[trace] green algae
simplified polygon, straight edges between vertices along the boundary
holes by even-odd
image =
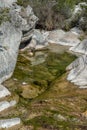
[[[61,53],[56,53],[49,51],[45,51],[44,53],[48,55],[46,57],[42,56],[46,59],[42,61],[44,62],[38,62],[40,59],[38,61],[39,55],[37,58],[37,62],[39,64],[32,64],[32,58],[36,58],[35,56],[33,57],[28,57],[28,54],[24,52],[23,55],[21,52],[19,55],[16,67],[13,75],[12,78],[5,82],[11,92],[18,95],[19,96],[19,100],[17,105],[15,109],[9,116],[10,117],[19,117],[22,119],[24,126],[33,126],[33,130],[45,130],[43,129],[51,130],[49,129],[58,130],[56,129],[63,130],[73,130],[77,129],[80,130],[79,125],[80,124],[84,126],[86,123],[84,120],[82,123],[79,113],[80,113],[86,110],[87,103],[84,101],[84,97],[86,100],[86,92],[81,93],[77,88],[67,81],[66,80],[66,66],[72,62],[72,61],[77,57],[66,52]],[[39,92],[39,94],[36,90],[37,96],[36,97],[28,98],[24,98],[23,94],[23,90],[22,87],[27,87],[27,85],[31,85],[34,89],[38,88]],[[62,120],[55,118],[55,114],[56,116],[61,115],[65,118],[65,120],[60,121]],[[34,118],[32,114],[36,116]],[[30,88],[29,91],[31,91]]]
[[[16,68],[14,72],[13,78],[15,78],[19,80],[20,82],[24,82],[23,81],[31,84],[40,86],[41,88],[45,88],[49,87],[49,86],[53,80],[54,80],[63,74],[65,71],[66,66],[70,64],[76,57],[69,54],[68,53],[58,54],[50,52],[49,52],[48,56],[46,58],[45,62],[41,63],[42,64],[35,65],[33,66],[29,60],[24,58],[20,55],[19,55],[17,64]]]

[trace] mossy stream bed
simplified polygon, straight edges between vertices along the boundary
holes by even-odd
[[[84,89],[82,90],[72,84],[66,80],[67,75],[66,71],[66,67],[74,60],[75,60],[76,56],[73,55],[68,53],[66,46],[65,48],[60,46],[54,45],[49,45],[48,50],[40,51],[36,51],[33,57],[29,57],[29,50],[27,50],[23,52],[19,52],[19,54],[16,67],[13,76],[8,80],[4,82],[4,85],[11,91],[12,95],[12,96],[7,98],[9,99],[7,100],[14,99],[18,102],[17,103],[16,107],[12,109],[5,114],[0,115],[0,118],[16,117],[20,117],[23,123],[23,124],[20,129],[21,130],[86,130],[87,128],[87,122],[86,118],[87,114],[87,90]]]

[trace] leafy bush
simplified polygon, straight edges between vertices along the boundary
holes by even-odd
[[[32,6],[36,15],[39,19],[38,23],[37,24],[36,28],[42,28],[46,30],[50,30],[58,28],[63,28],[64,26],[64,21],[71,16],[71,12],[75,5],[76,4],[78,4],[80,2],[86,2],[86,0],[18,0],[18,4],[19,4],[25,7],[29,4],[31,5],[31,8]]]

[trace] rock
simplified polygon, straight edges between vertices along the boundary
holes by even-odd
[[[31,48],[33,48],[37,50],[38,49],[42,49],[48,45],[48,43],[47,39],[49,34],[49,32],[43,30],[41,31],[38,29],[34,29],[34,31],[31,42],[30,41],[29,48],[33,49]]]
[[[54,117],[56,120],[62,121],[66,121],[67,119],[63,116],[60,114],[55,114]]]
[[[0,8],[3,8],[12,6],[13,3],[18,1],[16,0],[0,0]]]
[[[74,52],[85,54],[87,54],[87,39],[85,39],[80,43],[75,46],[76,47],[71,47],[70,50]]]
[[[25,98],[28,98],[29,99],[37,97],[40,91],[39,92],[39,88],[31,85],[26,85],[24,86],[23,84],[22,88],[22,92],[23,91],[21,95]]]
[[[67,78],[67,80],[68,80],[75,84],[76,85],[80,86],[80,88],[87,88],[87,61],[86,63],[87,59],[87,55],[83,55],[81,56],[72,63],[65,69],[70,70],[69,74]]]
[[[64,35],[62,36],[64,37],[60,38],[58,44],[63,45],[70,46],[74,46],[78,44],[79,42],[80,44],[80,41],[77,34],[74,33],[70,31],[68,32]]]
[[[56,31],[52,31],[49,33],[48,40],[49,43],[55,43],[61,45],[69,46],[73,46],[77,45],[80,41],[78,38],[79,36],[72,31],[66,32],[65,32],[62,30],[54,30]]]
[[[26,40],[30,40],[28,39],[34,34],[31,34],[36,22],[37,22],[38,18],[34,15],[32,8],[29,6],[26,8],[21,8],[23,7],[16,5],[18,4],[15,4],[10,7],[9,6],[9,11],[8,16],[10,16],[10,21],[5,22],[0,25],[0,33],[1,31],[0,36],[0,83],[1,83],[7,79],[12,75],[16,64],[18,53],[19,47],[21,40],[24,40],[21,38],[25,38],[28,33],[28,36]],[[10,5],[10,0],[8,2]],[[5,2],[4,0],[3,2]]]
[[[84,33],[82,30],[76,27],[72,28],[71,27],[70,31],[79,36],[83,35]]]
[[[81,17],[79,21],[79,26],[82,30],[87,31],[87,16],[83,16],[85,17]]]
[[[0,35],[0,83],[1,83],[7,79],[11,76],[15,67],[16,62],[17,58],[19,45],[21,40],[22,35],[21,31],[20,31],[15,28],[14,27],[11,23],[7,22],[6,23],[2,23],[0,27],[0,32],[2,32],[2,35]]]
[[[49,32],[43,30],[41,31],[37,29],[35,29],[33,35],[33,39],[35,39],[36,40],[38,44],[42,44],[42,45],[47,42],[47,38],[49,34]]]
[[[9,101],[4,101],[0,102],[0,112],[13,106],[16,104],[16,101],[12,100],[14,101],[8,102]]]
[[[0,85],[0,98],[3,98],[10,95],[12,94],[9,92],[7,88],[6,88],[2,85]]]
[[[10,10],[11,23],[16,27],[23,31],[23,34],[24,36],[28,33],[35,27],[35,23],[36,23],[38,19],[34,14],[32,9],[28,4],[28,7],[26,8],[24,8],[15,4],[14,5]],[[28,36],[30,35],[29,33]]]
[[[6,128],[4,129],[9,128],[15,126],[15,125],[19,125],[21,122],[20,118],[15,118],[11,119],[8,119],[0,120],[0,128]]]
[[[53,30],[55,31],[50,31],[48,37],[48,43],[54,43],[58,44],[59,43],[59,39],[63,37],[65,34],[66,33],[62,30]]]
[[[32,66],[38,65],[44,62],[45,62],[47,55],[46,53],[39,51],[38,50],[35,54],[35,56],[30,58],[29,60],[31,61]]]
[[[72,15],[67,21],[66,19],[65,25],[65,29],[69,30],[71,28],[77,26],[81,27],[80,24],[81,20],[84,14],[85,17],[84,12],[85,12],[85,8],[87,8],[87,3],[86,2],[82,2],[80,3],[74,7],[74,11],[72,11]],[[86,15],[85,19],[87,17]],[[85,24],[86,26],[86,21]]]

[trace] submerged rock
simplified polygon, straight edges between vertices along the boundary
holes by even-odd
[[[22,89],[23,91],[21,95],[25,98],[31,99],[37,97],[40,92],[39,87],[36,87],[32,85],[26,85],[22,86]]]

